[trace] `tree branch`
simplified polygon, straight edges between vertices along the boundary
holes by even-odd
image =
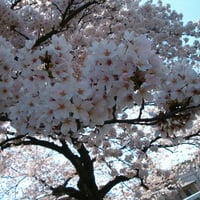
[[[49,39],[54,35],[60,32],[61,31],[55,30],[54,27],[51,31],[42,36],[38,38],[32,48],[34,48],[38,46],[44,42]]]
[[[15,6],[18,6],[16,5],[22,1],[20,0],[15,0],[14,3],[12,3],[10,8],[13,10]]]
[[[17,31],[15,27],[11,27],[11,30],[15,32],[23,37],[27,40],[29,40],[29,37],[28,37],[24,34],[18,31],[18,29]]]
[[[142,115],[142,111],[143,113],[145,103],[144,99],[142,99],[142,103],[140,109],[138,119],[140,119]]]
[[[9,117],[8,117],[7,113],[0,113],[0,121],[4,122],[9,121],[10,121]]]
[[[85,9],[86,9],[92,5],[98,3],[95,1],[90,1],[81,6],[74,10],[70,10],[71,5],[72,7],[73,1],[71,1],[65,10],[65,11],[62,15],[62,20],[59,26],[59,30],[58,28],[57,30],[53,28],[51,31],[42,36],[38,38],[32,48],[34,48],[40,45],[44,42],[49,39],[55,34],[57,34],[63,31],[64,27],[74,18]]]
[[[122,123],[126,124],[130,124],[147,125],[154,125],[160,122],[163,122],[167,120],[165,119],[171,119],[169,118],[176,117],[178,120],[179,115],[182,116],[184,112],[188,111],[191,112],[192,110],[196,110],[196,109],[200,108],[200,104],[196,106],[191,106],[179,108],[175,109],[175,110],[164,113],[161,113],[154,117],[150,118],[144,118],[126,119],[115,119],[107,120],[103,123],[106,124],[111,124],[118,123],[122,124]]]
[[[76,199],[81,199],[82,197],[82,193],[79,191],[71,187],[67,187],[67,189],[65,186],[61,185],[62,186],[59,186],[55,188],[51,188],[52,192],[52,196],[53,195],[57,197],[60,197],[67,194],[68,195],[71,197],[78,198]]]
[[[36,145],[47,148],[62,154],[63,155],[69,160],[71,161],[75,168],[78,168],[80,164],[79,157],[73,154],[67,145],[63,140],[61,142],[62,146],[59,146],[56,144],[55,143],[40,139],[35,138],[31,136],[25,135],[20,135],[18,136],[17,136],[7,139],[0,143],[1,150],[14,146],[27,145]]]
[[[67,17],[61,21],[60,26],[61,27],[67,26],[66,25],[69,21],[75,17],[85,9],[92,5],[98,3],[95,1],[90,1],[88,2],[83,5],[79,7],[75,10],[69,11],[69,13]]]
[[[110,181],[104,186],[100,189],[99,194],[100,194],[100,198],[102,198],[116,185],[121,182],[127,181],[130,180],[128,177],[124,176],[116,176],[114,180]]]

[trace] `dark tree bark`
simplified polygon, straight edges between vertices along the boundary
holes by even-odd
[[[8,139],[0,144],[2,150],[13,146],[28,145],[35,145],[44,147],[52,150],[57,152],[61,154],[71,162],[75,168],[79,177],[79,180],[77,184],[78,189],[71,187],[67,187],[66,183],[55,188],[51,187],[50,188],[52,191],[52,195],[55,195],[57,197],[64,195],[69,195],[67,196],[73,197],[78,200],[102,200],[111,189],[116,185],[121,182],[129,180],[130,179],[124,176],[119,176],[115,177],[115,179],[110,181],[104,186],[100,189],[98,187],[95,180],[94,171],[94,165],[93,167],[94,160],[89,155],[89,153],[83,143],[79,145],[81,146],[77,149],[78,155],[75,155],[64,140],[60,140],[61,146],[49,141],[45,140],[38,139],[34,137],[28,136],[20,135],[15,137]]]

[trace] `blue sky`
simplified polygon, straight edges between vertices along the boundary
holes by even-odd
[[[176,10],[178,13],[182,13],[183,15],[183,19],[184,23],[188,23],[186,22],[191,21],[195,22],[200,21],[200,0],[163,0],[161,1],[165,4],[170,4],[172,10]],[[142,2],[146,2],[148,0],[142,0]],[[156,2],[159,0],[154,0],[152,1]]]
[[[172,9],[172,10],[176,10],[178,13],[182,13],[183,15],[183,19],[185,23],[189,21],[195,21],[193,22],[200,21],[200,0],[161,0],[166,4],[170,4]]]

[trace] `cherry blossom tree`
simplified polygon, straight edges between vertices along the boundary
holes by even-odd
[[[49,163],[47,159],[41,158],[41,163],[34,161],[39,165],[45,161],[50,167],[45,170],[48,176],[36,175],[34,170],[28,172],[22,171],[26,176],[35,177],[35,181],[43,186],[43,191],[48,190],[53,196],[60,197],[64,195],[80,200],[109,199],[109,192],[118,186],[130,188],[123,193],[141,199],[163,195],[172,195],[176,187],[172,173],[157,170],[150,155],[163,149],[188,143],[199,146],[199,123],[200,92],[198,64],[200,59],[199,52],[200,44],[198,40],[200,31],[200,24],[191,22],[183,24],[182,15],[172,11],[169,5],[164,6],[161,1],[154,5],[151,0],[143,4],[138,0],[88,0],[84,1],[76,0],[1,0],[0,5],[1,20],[0,39],[0,118],[2,122],[9,122],[16,129],[12,131],[6,129],[1,135],[0,146],[6,160],[14,150],[24,155],[18,148],[22,147],[29,151],[30,157],[37,148],[42,147],[61,154],[68,161],[61,166],[62,178],[56,177],[59,173],[55,169],[55,163]],[[163,181],[151,178],[158,173]],[[57,172],[50,178],[48,174],[51,170]],[[15,162],[12,157],[11,161],[15,167]],[[70,167],[62,167],[70,164]]]

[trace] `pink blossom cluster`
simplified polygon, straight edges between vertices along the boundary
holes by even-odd
[[[181,106],[196,105],[199,100],[199,85],[197,72],[188,67],[186,63],[177,64],[167,69],[160,59],[151,48],[151,41],[147,39],[144,35],[137,36],[130,32],[125,32],[121,44],[116,44],[114,40],[104,40],[93,42],[87,53],[82,66],[79,71],[77,77],[73,65],[73,52],[72,47],[66,40],[64,36],[53,36],[50,44],[41,49],[34,50],[31,48],[35,41],[27,41],[25,47],[17,50],[8,42],[1,37],[1,51],[2,62],[0,87],[2,92],[1,102],[2,110],[8,113],[11,120],[15,127],[20,130],[20,133],[37,132],[44,124],[46,133],[54,131],[58,131],[64,134],[70,131],[75,132],[82,127],[92,127],[103,125],[105,121],[110,120],[117,116],[125,108],[131,108],[135,105],[142,105],[143,102],[153,102],[161,109],[169,110],[172,106]],[[112,112],[115,107],[115,113]]]
[[[157,105],[163,107],[167,110],[169,110],[173,109],[177,106],[178,107],[185,107],[189,105],[192,106],[198,105],[200,101],[200,81],[199,83],[200,78],[199,73],[194,69],[187,64],[185,60],[180,63],[179,62],[172,64],[174,65],[170,66],[166,74],[166,78],[163,79],[164,81],[161,86],[161,90],[158,94],[158,96]]]
[[[97,125],[103,125],[105,121],[112,118],[113,107],[116,107],[117,113],[127,106],[131,107],[136,103],[140,105],[143,99],[147,102],[153,98],[151,92],[156,89],[156,81],[160,80],[160,60],[151,49],[151,42],[143,36],[136,37],[131,33],[126,32],[122,43],[118,45],[113,41],[103,40],[99,42],[94,42],[88,51],[88,55],[85,59],[80,72],[81,76],[77,80],[72,67],[72,49],[70,44],[65,40],[64,36],[53,36],[50,44],[41,50],[33,50],[30,48],[32,43],[28,41],[25,46],[18,51],[10,45],[10,49],[5,49],[6,41],[2,39],[5,44],[2,48],[1,52],[7,54],[8,58],[4,57],[6,64],[2,70],[7,70],[1,72],[2,76],[1,87],[4,92],[2,103],[3,107],[8,109],[11,118],[16,127],[20,128],[22,133],[28,129],[36,130],[41,127],[41,124],[45,124],[45,131],[51,131],[57,127],[63,133],[70,131],[74,132],[78,129],[77,120],[84,127],[88,126],[93,127]],[[9,92],[9,88],[13,88],[13,90]],[[13,61],[9,63],[11,57]],[[8,89],[9,94],[5,94]],[[7,77],[4,81],[4,75]],[[13,58],[17,57],[17,61]]]

